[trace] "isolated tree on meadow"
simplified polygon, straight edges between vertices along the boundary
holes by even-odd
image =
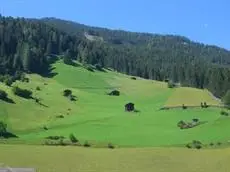
[[[68,89],[65,89],[63,92],[63,96],[67,97],[72,95],[72,91]]]

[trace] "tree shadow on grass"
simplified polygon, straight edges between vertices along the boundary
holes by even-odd
[[[58,74],[58,73],[52,71],[56,68],[51,65],[59,60],[59,59],[57,55],[55,55],[51,54],[47,56],[47,65],[45,65],[41,73],[39,74],[43,77],[50,78],[52,78]]]
[[[32,97],[33,101],[34,99],[36,103],[44,107],[48,108],[50,106],[44,105],[46,104],[41,103],[41,99]]]
[[[15,104],[14,100],[10,98],[6,97],[8,98],[2,99],[0,99],[6,102],[11,104]]]
[[[2,136],[2,138],[8,139],[11,138],[18,138],[18,136],[12,133],[7,131],[8,132],[5,132]],[[0,138],[1,138],[1,137],[0,136]]]
[[[48,69],[47,67],[45,71],[44,69],[42,74],[41,72],[41,76],[47,78],[51,78],[55,77],[58,73],[57,72],[53,72],[53,70],[56,68],[54,67],[49,66]]]
[[[44,107],[48,108],[49,106],[46,105],[40,102],[38,102],[38,104]]]
[[[76,67],[80,67],[81,66],[77,63],[73,61],[69,62],[68,64],[66,63],[64,64]]]

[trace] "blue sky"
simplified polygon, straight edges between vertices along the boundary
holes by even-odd
[[[169,34],[176,34],[185,36],[195,41],[204,42],[202,43],[217,45],[230,50],[230,1],[228,0],[112,0],[33,0],[0,0],[0,14],[8,16],[14,16],[35,18],[46,17],[55,17],[70,20],[89,25],[105,27],[115,29],[122,29],[132,31],[156,33]]]

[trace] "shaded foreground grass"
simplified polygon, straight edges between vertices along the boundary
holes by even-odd
[[[138,172],[142,171],[147,172],[157,171],[164,172],[176,172],[180,171],[193,172],[227,172],[230,168],[229,160],[230,158],[230,149],[202,150],[191,150],[179,148],[136,148],[138,149],[131,148],[113,149],[115,150],[71,147],[50,147],[42,146],[4,145],[0,145],[0,158],[1,162],[11,167],[34,167],[40,172],[61,172],[65,171],[72,172],[85,172],[83,171],[92,172],[126,172],[130,171],[134,172]]]

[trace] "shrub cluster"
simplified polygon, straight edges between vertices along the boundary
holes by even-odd
[[[71,145],[76,146],[91,147],[92,145],[87,141],[86,141],[81,145],[79,141],[75,136],[75,135],[71,133],[69,136],[69,139],[67,139],[63,136],[51,136],[45,137],[46,140],[44,141],[44,145],[55,146],[64,146]],[[115,147],[112,143],[108,143],[107,148],[112,149],[116,148]]]
[[[24,76],[26,75],[22,72],[19,71],[17,72],[13,75],[7,75],[9,74],[5,75],[0,75],[0,82],[2,82],[6,84],[4,85],[11,86],[16,80],[20,80],[22,82],[29,82],[29,79]]]
[[[203,145],[200,141],[195,140],[191,143],[186,144],[186,147],[190,149],[192,148],[195,149],[200,149],[204,146]]]
[[[111,143],[109,143],[108,146],[109,149],[114,149],[116,147]]]
[[[201,108],[208,108],[209,107],[206,102],[202,103],[204,102],[201,102]]]
[[[64,118],[64,116],[62,115],[57,115],[56,118]]]
[[[71,142],[73,143],[77,143],[78,141],[78,139],[73,135],[75,134],[70,134],[70,136],[69,137]]]
[[[72,91],[68,89],[65,89],[63,92],[63,96],[67,97],[71,95],[72,95]]]
[[[199,122],[199,119],[193,119],[192,122],[185,122],[182,120],[177,123],[177,126],[181,129],[185,129],[192,128],[202,123]]]
[[[63,140],[66,138],[63,136],[49,136],[44,139],[46,139],[44,143],[46,145],[57,146],[61,146],[72,145],[78,143],[78,139],[72,134],[70,134],[69,139],[70,140]]]
[[[170,81],[168,81],[168,88],[175,88],[176,86],[176,84],[174,82]]]
[[[26,89],[22,89],[16,86],[15,87],[14,86],[12,90],[14,94],[21,97],[26,98],[28,99],[32,97],[32,91]]]
[[[135,77],[131,77],[132,80],[137,80],[137,78]]]
[[[229,113],[223,110],[219,113],[224,116],[229,116]]]
[[[72,95],[72,91],[68,89],[65,89],[63,92],[63,96],[67,97],[72,101],[76,101],[76,96]]]
[[[58,140],[66,138],[63,136],[49,136],[47,137],[46,138],[46,139],[53,140]]]
[[[87,142],[89,141],[84,141],[86,142],[82,145],[85,147],[90,147],[91,145]]]
[[[113,96],[120,96],[120,92],[118,90],[114,90],[109,93],[108,94],[108,95]]]

